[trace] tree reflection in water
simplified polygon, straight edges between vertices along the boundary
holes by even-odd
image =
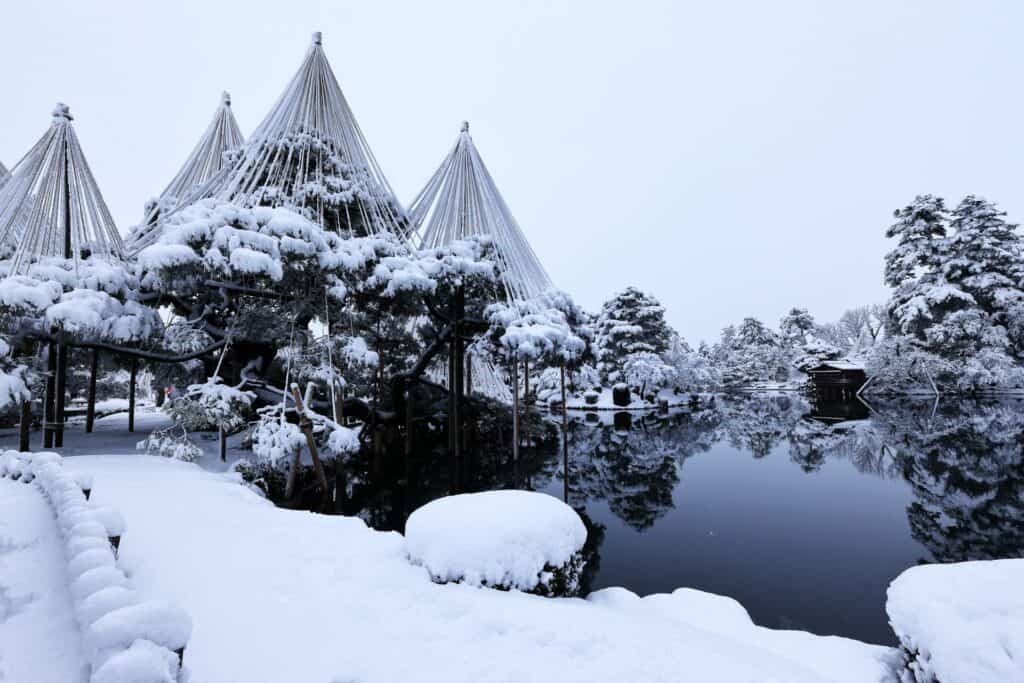
[[[569,423],[568,461],[564,464],[560,448],[526,449],[520,462],[512,463],[505,447],[482,445],[467,457],[456,474],[440,446],[420,458],[409,477],[371,475],[369,463],[356,461],[349,466],[349,497],[340,510],[361,516],[376,528],[401,530],[408,515],[423,503],[451,492],[511,488],[557,491],[584,517],[590,531],[591,578],[595,572],[604,528],[585,513],[588,504],[600,501],[613,515],[638,532],[647,531],[674,508],[684,464],[722,442],[757,459],[781,449],[798,468],[811,475],[843,459],[864,475],[907,481],[915,498],[906,509],[912,535],[930,554],[919,560],[943,562],[1023,556],[1024,546],[1024,404],[1016,400],[895,402],[864,404],[814,404],[798,396],[721,396],[709,410],[668,414],[576,414]]]

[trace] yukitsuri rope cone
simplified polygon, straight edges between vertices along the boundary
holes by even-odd
[[[59,102],[52,113],[52,125],[41,138],[13,168],[10,179],[0,189],[0,244],[13,245],[10,273],[24,272],[36,260],[49,256],[74,260],[76,267],[83,257],[94,256],[121,259],[124,251],[120,236],[87,162],[72,124],[73,118],[67,105]]]
[[[538,296],[553,287],[552,282],[505,202],[484,163],[470,135],[468,122],[463,122],[456,142],[440,166],[409,207],[410,224],[420,237],[421,246],[429,249],[474,236],[488,236],[493,242],[502,272],[502,283],[508,300],[525,300]],[[477,356],[471,355],[473,390],[505,403],[511,403],[510,380],[489,363]],[[435,381],[447,385],[446,372],[439,366],[430,368],[430,376]]]
[[[271,110],[250,137],[232,164],[206,182],[178,199],[178,207],[184,207],[202,199],[213,198],[243,206],[287,206],[327,229],[346,235],[359,236],[389,233],[406,237],[408,224],[405,213],[379,166],[345,98],[323,50],[320,32],[313,34],[313,40],[299,69]]]
[[[503,282],[508,298],[512,300],[530,299],[541,294],[553,286],[551,281],[497,188],[470,136],[468,122],[463,122],[455,144],[441,165],[414,200],[409,210],[411,224],[416,231],[421,233],[421,246],[427,248],[441,246],[473,236],[484,235],[492,238],[503,273]]]
[[[135,253],[154,242],[160,233],[156,228],[161,215],[178,207],[180,203],[179,198],[188,196],[193,191],[209,182],[229,166],[227,155],[241,148],[244,144],[244,139],[233,113],[230,94],[225,91],[209,125],[183,165],[156,201],[147,206],[143,223],[134,229],[126,240],[126,247],[129,253]]]

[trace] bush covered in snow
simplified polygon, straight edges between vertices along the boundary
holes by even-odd
[[[578,591],[583,562],[581,554],[588,533],[575,510],[547,494],[510,490],[455,495],[433,501],[415,511],[406,523],[406,550],[411,562],[424,566],[434,581],[439,583],[458,582],[478,586],[526,591],[544,595],[573,595]]]
[[[185,462],[192,462],[203,456],[203,450],[190,439],[187,430],[180,424],[174,424],[166,428],[154,430],[148,437],[137,444],[137,449],[151,455],[155,455]]]
[[[177,423],[181,424],[187,431],[210,431],[222,428],[228,434],[234,433],[246,425],[254,394],[234,387],[224,385],[219,377],[211,377],[204,383],[190,385],[182,395],[169,402],[165,409]]]

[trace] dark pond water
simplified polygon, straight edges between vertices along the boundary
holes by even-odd
[[[686,586],[732,597],[743,603],[756,623],[774,628],[794,628],[887,644],[896,643],[884,611],[886,587],[902,570],[920,563],[1024,556],[1024,404],[1019,401],[911,403],[813,405],[796,396],[720,398],[712,410],[670,415],[576,414],[571,425],[566,459],[558,447],[524,455],[518,464],[509,463],[505,449],[467,458],[455,487],[447,461],[389,485],[368,486],[358,502],[361,515],[378,528],[402,528],[406,516],[419,505],[452,489],[528,488],[564,498],[584,516],[590,533],[587,589],[621,585],[643,595]]]

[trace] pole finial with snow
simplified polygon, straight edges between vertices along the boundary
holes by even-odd
[[[229,107],[231,106],[231,94],[227,91],[222,91],[222,104]]]
[[[464,133],[468,133],[469,129],[469,122],[465,120],[461,123],[460,131]]]
[[[71,115],[69,106],[62,102],[58,102],[55,106],[51,113],[54,119],[63,119],[69,121],[73,120],[73,116]]]
[[[317,31],[312,33],[312,40],[314,45],[322,45],[322,32]]]

